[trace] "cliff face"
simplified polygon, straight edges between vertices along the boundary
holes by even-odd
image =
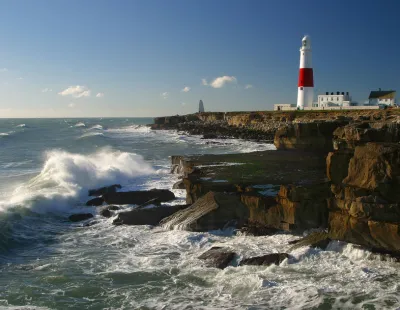
[[[173,171],[183,174],[188,203],[193,203],[210,191],[235,193],[249,210],[248,225],[278,229],[297,231],[313,228],[326,228],[330,238],[359,244],[378,251],[400,254],[400,123],[397,111],[360,111],[341,114],[334,112],[309,114],[295,113],[251,113],[221,114],[205,113],[200,115],[202,119],[195,121],[192,125],[201,124],[208,126],[227,126],[226,128],[244,129],[256,128],[261,132],[275,132],[274,140],[278,150],[248,154],[214,155],[182,157],[173,157]],[[321,121],[322,116],[326,121]]]

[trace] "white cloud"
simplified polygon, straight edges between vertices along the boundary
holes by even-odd
[[[182,102],[181,105],[184,106],[187,104],[184,102]]]
[[[52,92],[52,89],[48,88],[45,88],[43,89],[42,90],[43,93],[49,92]]]
[[[2,68],[1,67],[0,72],[6,72],[9,70],[6,68]]]
[[[169,93],[167,92],[165,92],[160,95],[164,98],[162,99],[167,99],[169,95]]]
[[[183,92],[189,92],[191,88],[187,86],[185,87],[180,91]]]
[[[208,86],[207,80],[203,78],[202,81],[202,85],[207,86]]]
[[[70,95],[75,98],[88,97],[90,96],[91,92],[86,86],[83,86],[77,85],[75,86],[71,86],[64,90],[58,93],[58,94],[62,96],[66,96]]]
[[[71,108],[75,108],[76,106],[77,105],[73,102],[72,102],[68,104],[68,107]]]
[[[249,84],[248,83],[245,87],[245,89],[248,89],[253,88],[253,85]]]
[[[210,85],[211,87],[216,88],[221,88],[227,83],[236,83],[237,81],[236,77],[232,76],[221,76],[223,77],[218,77],[213,80]]]
[[[22,77],[18,77],[17,80],[23,80],[23,78]]]
[[[97,98],[101,98],[104,97],[104,93],[97,93],[96,96]]]

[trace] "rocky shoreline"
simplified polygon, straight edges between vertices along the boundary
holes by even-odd
[[[400,110],[386,110],[382,111],[291,112],[217,113],[204,113],[192,115],[157,118],[151,128],[160,130],[164,129],[185,131],[189,134],[202,134],[206,138],[220,138],[229,137],[273,141],[277,150],[239,154],[219,155],[171,156],[171,172],[180,175],[181,181],[173,187],[186,189],[186,205],[177,207],[137,208],[131,211],[119,213],[113,224],[142,225],[154,225],[158,223],[166,229],[182,229],[194,231],[207,231],[232,227],[246,234],[267,235],[283,231],[299,234],[313,230],[318,230],[294,246],[310,245],[324,248],[331,239],[353,243],[375,252],[400,256]],[[146,202],[148,198],[156,199],[158,204],[175,198],[165,191],[158,197],[161,192],[120,194],[114,190],[103,194],[102,199],[111,203],[122,203],[116,197],[129,196],[125,203],[137,204]],[[203,256],[211,260],[214,267],[226,266],[233,258],[233,254],[218,248]],[[275,257],[250,258],[242,264],[266,264],[270,262],[278,264],[289,255],[284,252]]]

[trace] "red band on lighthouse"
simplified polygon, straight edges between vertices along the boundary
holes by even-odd
[[[313,76],[313,69],[311,68],[300,68],[299,74],[298,87],[314,87]]]

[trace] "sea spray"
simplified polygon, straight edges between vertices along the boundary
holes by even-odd
[[[139,155],[133,153],[114,151],[108,149],[104,149],[93,154],[85,155],[69,153],[64,151],[55,150],[46,152],[46,160],[40,173],[26,183],[18,187],[7,201],[0,204],[3,209],[12,206],[22,206],[29,207],[36,212],[61,211],[68,211],[70,204],[75,205],[81,203],[83,199],[87,198],[87,193],[88,189],[104,186],[116,183],[127,183],[138,177],[155,173],[152,167]]]

